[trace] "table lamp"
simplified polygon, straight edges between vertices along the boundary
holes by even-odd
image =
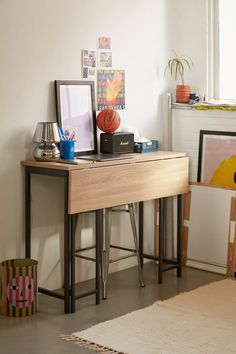
[[[50,161],[61,158],[60,157],[60,152],[56,144],[60,142],[61,140],[57,122],[39,122],[37,125],[33,138],[33,142],[37,143],[37,145],[34,149],[33,151],[33,155],[34,159],[41,161]]]

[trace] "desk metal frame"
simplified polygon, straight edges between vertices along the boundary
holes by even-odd
[[[158,283],[161,284],[163,280],[163,272],[173,269],[177,269],[177,277],[182,277],[182,241],[183,219],[183,199],[182,195],[177,195],[177,254],[176,259],[169,260],[164,257],[165,253],[165,217],[165,210],[166,198],[159,198],[159,239],[158,237],[159,245],[159,255],[157,256],[147,254],[143,252],[143,202],[139,202],[139,250],[140,254],[141,266],[143,266],[143,259],[149,259],[154,261],[158,261]]]
[[[75,232],[79,214],[68,214],[68,183],[69,171],[58,170],[41,168],[39,167],[26,166],[25,169],[25,254],[26,258],[31,258],[31,174],[54,176],[63,178],[64,182],[64,293],[49,290],[39,286],[39,292],[40,292],[53,297],[64,300],[64,313],[71,313],[75,312],[75,300],[90,295],[95,294],[96,300],[96,304],[100,304],[100,280],[101,256],[100,235],[102,231],[102,210],[96,210],[96,263],[95,269],[96,274],[95,279],[95,289],[75,295]]]
[[[97,194],[97,183],[100,191],[107,173],[113,172],[112,166],[103,164],[94,168],[86,167],[80,175],[79,170],[74,167],[67,167],[58,168],[57,163],[42,166],[44,163],[28,161],[22,161],[25,168],[25,256],[30,259],[31,253],[31,175],[35,174],[61,177],[64,181],[64,293],[53,291],[40,287],[39,292],[64,300],[64,313],[75,313],[75,300],[90,295],[95,294],[96,304],[100,303],[100,286],[102,239],[103,231],[103,211],[99,208],[104,208],[122,204],[117,202],[122,200],[124,204],[131,202],[125,184],[121,184],[119,192],[114,192],[115,205],[111,205],[113,201],[106,202],[103,194],[97,195],[102,199],[96,199],[95,202],[97,210],[93,210],[96,212],[96,269],[95,288],[89,291],[79,294],[75,294],[75,232],[79,214],[92,210],[93,203],[89,200],[89,194],[84,201],[89,203],[85,206],[82,204],[78,206],[78,198],[85,192],[77,189],[83,183],[84,177],[88,170],[88,176],[97,176],[96,171],[98,171],[98,175],[102,173],[102,178],[94,180],[92,178],[92,190]],[[139,172],[145,171],[146,165],[149,170],[148,177],[151,172],[150,165],[156,167],[156,161],[160,161],[159,165],[161,169],[165,170],[165,174],[161,176],[163,182],[159,181],[159,169],[155,173],[155,178],[151,175],[151,182],[157,186],[152,189],[152,193],[147,187],[147,194],[145,194],[145,187],[141,194],[146,200],[158,198],[160,202],[159,213],[159,257],[146,254],[143,251],[143,202],[138,199],[140,196],[136,193],[134,202],[139,202],[139,249],[142,266],[144,258],[159,261],[158,282],[162,283],[163,272],[170,269],[177,268],[177,277],[181,277],[182,224],[182,193],[188,192],[188,177],[187,164],[188,160],[184,153],[160,152],[164,157],[148,155],[138,157],[135,155],[134,163],[130,163],[127,168],[128,178],[132,178],[132,171],[137,168]],[[165,221],[164,214],[166,197],[176,194],[177,196],[177,260],[169,260],[164,258]],[[123,177],[126,170],[125,163],[119,169],[115,164],[115,170],[118,171],[118,178]],[[157,190],[162,182],[165,186],[170,184],[171,189]],[[143,174],[140,183],[138,178],[136,178],[142,189],[146,178]],[[117,199],[121,190],[124,195],[121,199]],[[177,174],[170,174],[173,166],[173,171],[178,170]],[[166,182],[165,177],[170,175],[170,180]],[[72,192],[74,200],[70,199]],[[88,193],[91,192],[89,183]],[[142,162],[149,162],[144,166]],[[146,183],[149,187],[150,180]],[[166,161],[172,161],[171,165]],[[93,169],[95,172],[91,173]],[[180,171],[178,169],[180,165]]]

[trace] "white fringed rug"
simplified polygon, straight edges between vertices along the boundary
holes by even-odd
[[[184,293],[165,301],[159,301],[148,307],[128,314],[123,316],[94,326],[86,330],[74,333],[70,336],[62,336],[67,340],[73,340],[78,344],[93,351],[106,354],[110,353],[129,354],[231,354],[236,353],[236,281],[227,279],[221,281],[212,283],[192,291]]]

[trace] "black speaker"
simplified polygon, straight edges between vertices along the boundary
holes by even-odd
[[[119,154],[126,153],[130,153],[134,152],[134,135],[133,133],[125,132],[126,133],[121,132],[117,132],[115,133],[101,133],[100,138],[100,152],[106,154],[106,153]]]

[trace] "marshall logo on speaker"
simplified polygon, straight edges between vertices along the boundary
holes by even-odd
[[[121,140],[120,145],[129,145],[130,143],[130,141],[122,141]]]
[[[132,133],[127,132],[125,133],[117,132],[112,134],[106,133],[101,133],[100,138],[100,149],[101,153],[111,153],[113,154],[130,153],[134,152],[134,134]]]

